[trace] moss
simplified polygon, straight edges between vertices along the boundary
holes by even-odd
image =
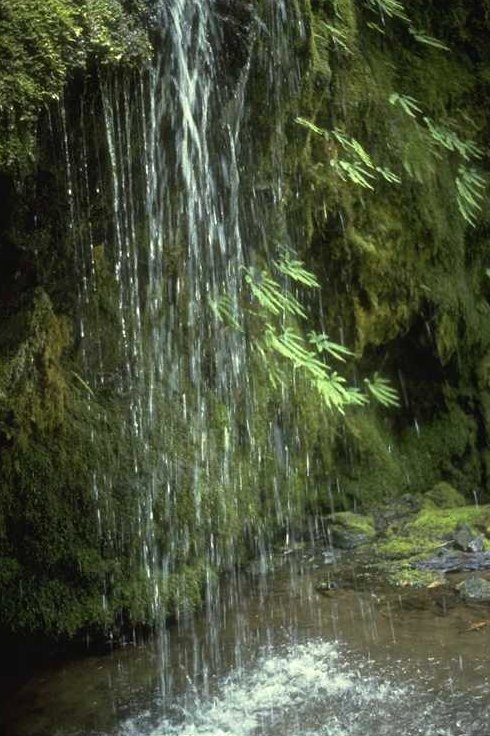
[[[357,533],[365,535],[370,538],[375,537],[375,531],[372,519],[370,517],[350,512],[337,512],[331,516],[331,520],[335,525],[339,525],[347,530]]]
[[[408,525],[406,530],[408,534],[412,533],[416,536],[423,538],[431,537],[439,539],[444,539],[451,535],[459,524],[466,524],[476,532],[480,529],[487,529],[490,522],[490,508],[486,506],[479,507],[475,506],[466,506],[454,508],[434,509],[424,508],[413,522]]]
[[[424,501],[434,505],[439,508],[452,508],[466,505],[465,504],[465,499],[453,486],[443,481],[441,481],[433,486],[433,488],[425,494]]]
[[[376,544],[376,552],[381,555],[386,557],[391,560],[399,560],[409,558],[426,554],[440,547],[440,542],[434,540],[429,537],[419,536],[400,536],[396,533],[390,533],[387,539]]]
[[[70,0],[10,0],[3,4],[0,22],[0,59],[3,71],[0,75],[0,169],[31,168],[35,147],[35,125],[42,106],[60,98],[69,75],[97,59],[105,63],[116,63],[138,59],[139,63],[151,54],[147,34],[141,24],[143,6],[136,3],[127,3],[133,9],[128,13],[119,0],[88,0],[80,5]]]
[[[484,533],[489,537],[490,507],[458,506],[453,508],[423,508],[415,517],[401,525],[398,529],[391,528],[385,539],[379,540],[374,547],[374,554],[382,559],[380,566],[389,581],[396,586],[426,587],[432,583],[436,583],[442,580],[440,573],[429,571],[421,571],[414,568],[414,563],[432,556],[439,550],[446,548],[459,524],[468,525],[474,534]],[[484,548],[488,549],[490,545],[486,539]]]
[[[297,372],[286,375],[284,387],[271,385],[269,365],[250,355],[248,380],[225,401],[213,382],[212,355],[206,375],[206,432],[192,432],[174,392],[156,397],[150,447],[143,452],[128,429],[132,401],[124,390],[117,289],[109,243],[111,178],[103,172],[87,218],[94,234],[94,292],[84,315],[89,342],[82,357],[73,343],[66,315],[75,313],[73,239],[66,234],[67,209],[49,202],[64,193],[66,182],[57,169],[66,163],[46,150],[35,178],[23,182],[12,196],[18,205],[1,250],[32,254],[28,265],[36,271],[24,289],[17,288],[16,313],[0,325],[0,439],[1,449],[0,546],[1,626],[70,633],[84,627],[107,627],[119,620],[150,624],[156,619],[155,594],[169,611],[197,605],[215,568],[233,565],[310,513],[354,506],[363,510],[406,491],[424,493],[443,478],[470,498],[490,467],[480,453],[490,436],[487,364],[490,351],[488,288],[483,277],[490,251],[483,232],[475,231],[470,239],[457,207],[455,185],[458,157],[435,148],[421,115],[453,119],[461,136],[485,138],[485,122],[475,103],[482,89],[477,71],[469,73],[466,50],[442,55],[414,44],[401,26],[386,19],[384,35],[366,26],[367,12],[352,0],[297,2],[304,13],[308,39],[290,22],[288,39],[296,45],[304,86],[278,103],[291,79],[284,73],[269,100],[263,101],[270,68],[269,38],[259,23],[242,128],[253,130],[254,182],[267,183],[283,169],[284,212],[271,211],[262,227],[275,242],[299,232],[306,261],[322,276],[324,306],[318,326],[359,351],[351,376],[354,383],[380,368],[402,387],[403,406],[398,412],[351,411],[344,422],[319,409],[316,395]],[[33,135],[39,109],[63,94],[68,126],[80,115],[75,101],[84,82],[86,110],[92,111],[95,169],[107,167],[99,105],[90,83],[90,65],[143,64],[148,52],[146,25],[138,3],[92,0],[76,7],[70,0],[14,1],[0,43],[5,72],[0,78],[3,136],[0,164],[15,171],[34,154]],[[403,560],[396,573],[402,581],[420,582],[422,574],[411,572],[406,558],[435,549],[461,518],[488,532],[488,522],[465,511],[429,509],[378,544],[379,555]],[[331,146],[293,123],[298,113],[329,129],[341,128],[361,142],[378,166],[388,167],[403,179],[396,188],[379,181],[372,193],[334,175]],[[140,487],[153,488],[156,564],[170,561],[169,575],[153,582],[147,575],[137,514]],[[185,313],[190,290],[184,278],[186,247],[177,241],[166,250],[168,284],[179,277],[178,313]],[[190,362],[184,334],[178,361],[190,417],[202,411],[203,401],[187,368]],[[414,96],[423,111],[416,121],[389,100],[393,92]],[[339,513],[334,520],[372,538],[373,526],[366,517]],[[430,20],[432,9],[414,3],[415,20]],[[104,384],[88,386],[84,376],[96,375],[104,364]],[[26,227],[40,210],[52,226]],[[169,462],[157,477],[151,472],[163,450]],[[82,81],[65,90],[76,69],[86,71]],[[443,21],[449,35],[456,34],[450,10]],[[203,365],[217,346],[203,344]],[[32,284],[44,285],[27,307]],[[84,242],[89,228],[85,220],[76,235]],[[134,223],[145,251],[144,226]],[[257,12],[272,13],[273,4],[262,3]],[[5,292],[15,284],[16,263]],[[144,459],[135,477],[134,458]],[[53,115],[54,137],[62,131]],[[281,48],[274,62],[281,68]],[[141,284],[146,265],[141,258]]]
[[[396,567],[392,567],[388,572],[386,578],[391,585],[397,588],[403,588],[407,587],[414,588],[424,588],[433,587],[444,582],[444,576],[439,573],[430,571],[418,570],[409,564],[402,564]]]
[[[16,440],[23,445],[27,444],[29,436],[34,429],[41,431],[51,430],[62,423],[67,390],[66,377],[60,366],[60,356],[70,342],[70,332],[67,320],[54,314],[51,303],[44,291],[38,290],[34,295],[32,309],[26,327],[26,339],[21,344],[14,356],[0,364],[0,431],[8,442]]]

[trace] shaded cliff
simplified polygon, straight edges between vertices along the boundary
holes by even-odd
[[[144,12],[137,3],[88,2],[78,10],[69,2],[31,3],[3,2],[1,55],[10,65],[0,81],[2,194],[0,305],[0,543],[1,627],[6,631],[63,634],[150,623],[163,614],[196,603],[217,574],[300,524],[305,515],[332,507],[368,506],[405,491],[420,492],[445,479],[471,498],[487,495],[490,429],[488,223],[484,183],[490,75],[487,8],[480,3],[411,3],[407,11],[395,0],[228,3],[168,3]],[[318,276],[322,289],[295,288],[282,271],[273,281],[306,306],[309,325],[355,352],[345,365],[328,358],[353,386],[364,387],[377,370],[400,392],[400,409],[345,406],[345,416],[324,406],[308,374],[281,357],[256,349],[282,321],[256,303],[245,276],[271,274],[286,249]]]

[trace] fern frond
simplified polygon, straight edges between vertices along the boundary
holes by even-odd
[[[338,129],[334,129],[331,133],[332,137],[338,142],[345,151],[353,152],[362,163],[369,168],[374,168],[373,162],[369,154],[357,140],[347,135]]]
[[[449,47],[441,41],[421,31],[416,30],[412,25],[408,28],[409,32],[417,42],[430,46],[437,49],[446,51],[450,51]]]
[[[390,170],[382,167],[376,167],[376,170],[381,176],[384,179],[389,183],[396,184],[401,184],[401,178],[396,174]]]
[[[228,295],[223,295],[214,300],[209,298],[208,303],[216,317],[220,321],[242,332],[242,327],[239,322],[236,315],[236,311],[231,299]]]
[[[403,3],[398,0],[366,0],[367,7],[377,13],[383,18],[385,15],[389,17],[395,17],[408,22],[408,18]]]
[[[281,289],[280,285],[271,278],[267,271],[262,271],[259,275],[251,268],[245,268],[245,281],[249,286],[252,294],[266,311],[276,316],[284,314],[288,314],[301,317],[306,319],[306,314],[302,306],[296,298],[291,294]]]
[[[352,163],[344,159],[332,160],[331,164],[336,170],[341,179],[345,181],[349,180],[353,183],[366,189],[375,190],[369,179],[375,179],[373,173],[357,162]]]
[[[276,269],[293,280],[311,288],[319,288],[320,285],[315,275],[304,268],[304,264],[298,260],[292,259],[289,253],[286,250],[281,256],[280,260],[273,262]]]
[[[328,132],[324,129],[320,128],[310,121],[304,118],[300,117],[296,117],[295,120],[296,123],[310,130],[320,136],[328,138]]]
[[[383,406],[388,407],[396,407],[400,406],[399,397],[397,391],[391,386],[389,381],[376,374],[375,373],[372,380],[365,378],[364,382],[367,390],[370,395]]]
[[[418,105],[418,101],[414,98],[408,95],[402,95],[396,92],[395,92],[390,95],[389,100],[390,104],[395,106],[398,105],[409,117],[416,118],[417,114],[422,112],[421,108]]]
[[[325,22],[326,21],[320,21],[320,26],[324,31],[335,46],[337,46],[348,54],[353,54],[347,43],[347,36],[346,32],[337,27]],[[315,34],[317,36],[319,35]]]
[[[307,336],[310,344],[314,345],[318,353],[328,352],[328,353],[341,362],[345,362],[345,356],[351,357],[355,354],[344,346],[330,340],[328,336],[324,333],[318,333],[310,331]]]
[[[461,165],[458,170],[458,174],[456,178],[457,202],[459,210],[464,219],[473,227],[476,225],[477,216],[481,208],[481,203],[486,183],[485,178],[474,169]]]
[[[376,23],[372,22],[367,22],[367,27],[382,35],[386,35],[386,33],[384,29]]]
[[[446,125],[438,123],[437,124],[430,118],[426,116],[423,119],[434,141],[439,145],[450,151],[459,153],[466,162],[472,158],[481,158],[483,153],[476,143],[470,139],[461,139],[455,131]]]

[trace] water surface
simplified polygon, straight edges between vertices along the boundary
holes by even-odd
[[[119,648],[106,655],[90,656],[39,671],[11,698],[6,709],[5,736],[286,736],[374,736],[398,733],[429,736],[484,736],[490,719],[490,627],[471,628],[490,617],[489,607],[456,605],[446,609],[427,606],[423,594],[404,591],[396,594],[373,582],[368,584],[345,562],[338,566],[324,565],[321,554],[286,556],[275,572],[267,574],[244,572],[223,581],[210,594],[206,609],[182,618],[161,636],[146,643]],[[317,582],[330,580],[335,587],[325,593],[316,592]]]

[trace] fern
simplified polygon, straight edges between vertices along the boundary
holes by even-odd
[[[395,389],[393,389],[388,381],[375,373],[372,380],[365,378],[364,383],[369,394],[379,402],[382,406],[389,407],[396,407],[400,406],[398,394]]]
[[[305,118],[297,117],[296,122],[317,135],[334,142],[347,154],[347,158],[334,155],[330,162],[331,166],[343,181],[350,181],[356,185],[369,190],[374,190],[373,182],[380,176],[390,183],[400,183],[400,179],[396,174],[385,168],[376,166],[369,154],[358,140],[349,136],[339,129],[328,131],[319,127]]]
[[[331,41],[332,41],[333,45],[338,47],[347,53],[351,54],[352,52],[347,43],[348,38],[347,33],[339,28],[328,23],[324,21],[320,21],[320,27]],[[315,34],[316,37],[320,37],[319,34]]]
[[[430,46],[437,49],[446,51],[450,51],[449,47],[441,41],[433,37],[428,35],[421,31],[416,30],[412,25],[408,28],[409,32],[417,42]]]
[[[306,312],[295,296],[275,279],[268,270],[258,271],[251,267],[243,267],[244,282],[252,299],[247,315],[260,326],[260,332],[253,342],[252,348],[260,357],[266,367],[270,381],[276,388],[284,385],[286,381],[285,371],[288,366],[295,371],[300,371],[318,393],[327,409],[344,413],[347,406],[363,406],[371,397],[387,405],[394,405],[396,393],[383,378],[369,384],[370,389],[367,393],[348,385],[346,378],[335,371],[325,362],[324,357],[328,356],[342,363],[355,356],[348,348],[331,340],[327,334],[309,331],[306,336],[300,328],[296,326],[297,320],[306,320]],[[283,249],[277,259],[273,261],[273,267],[278,274],[308,289],[320,288],[318,280],[289,250]],[[239,330],[243,329],[238,320],[234,304],[227,295],[209,302],[214,314],[225,324]],[[337,132],[336,137],[344,139],[346,146],[353,147],[364,162],[370,161],[368,154],[356,144],[352,145],[351,140]]]
[[[367,396],[357,390],[346,385],[346,379],[335,371],[331,371],[327,365],[317,358],[318,352],[308,348],[303,339],[293,328],[287,328],[279,335],[273,326],[268,323],[265,337],[267,346],[293,364],[295,370],[303,370],[306,376],[312,383],[321,396],[328,409],[335,409],[343,414],[347,405],[362,405],[368,402]],[[328,341],[330,353],[333,349],[345,349]]]
[[[458,170],[458,174],[456,178],[457,202],[459,210],[464,219],[473,227],[476,225],[477,216],[481,208],[481,202],[486,184],[484,177],[479,174],[475,169],[461,165]]]
[[[383,19],[385,15],[389,17],[395,17],[408,22],[408,18],[403,3],[398,0],[366,0],[367,7],[373,11],[378,13],[381,17]]]
[[[209,298],[209,304],[217,319],[234,328],[242,332],[242,328],[236,316],[236,310],[230,297],[226,294],[221,296],[215,300]]]
[[[336,159],[331,162],[332,166],[343,181],[350,181],[356,185],[360,186],[367,189],[374,190],[373,186],[369,180],[375,178],[373,174],[358,162],[352,162],[342,159]]]
[[[303,263],[297,260],[293,259],[288,251],[283,251],[281,255],[281,259],[272,263],[279,272],[304,285],[310,288],[319,288],[320,285],[315,275],[305,269]]]
[[[295,120],[296,123],[306,128],[320,136],[329,139],[328,133],[326,130],[317,126],[311,121],[301,117],[296,117]]]
[[[423,119],[434,141],[440,146],[450,151],[459,153],[467,162],[472,158],[481,158],[483,154],[480,148],[471,139],[461,139],[454,130],[443,124],[437,124],[430,118],[426,116]]]
[[[345,362],[345,357],[352,357],[354,353],[342,345],[331,341],[326,333],[318,333],[311,331],[308,334],[308,340],[316,349],[317,353],[322,353],[326,352],[341,362]]]
[[[401,184],[401,178],[390,170],[380,167],[376,166],[375,168],[377,173],[379,173],[382,178],[389,183],[394,184]]]
[[[406,95],[402,95],[395,92],[390,95],[389,100],[390,104],[395,106],[399,106],[409,117],[416,118],[418,113],[422,112],[420,107],[418,105],[418,101],[414,98],[410,96]]]
[[[371,169],[375,168],[372,160],[370,156],[362,146],[358,140],[348,136],[338,129],[334,129],[331,133],[332,137],[338,142],[345,151],[350,151],[366,166]]]
[[[386,33],[384,29],[376,23],[369,21],[371,22],[367,22],[367,27],[382,35],[386,35]]]
[[[259,275],[253,268],[244,268],[245,274],[245,281],[249,286],[252,294],[266,311],[276,316],[288,314],[294,316],[306,317],[303,307],[293,295],[284,291],[276,281],[271,278],[267,271],[262,271]]]

